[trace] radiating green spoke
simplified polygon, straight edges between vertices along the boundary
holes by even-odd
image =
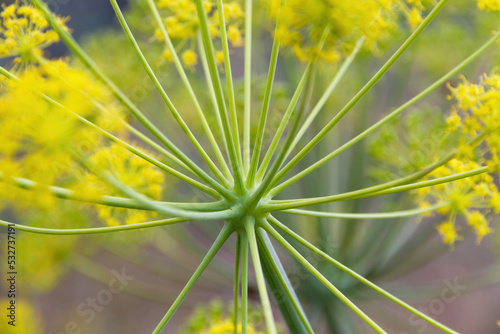
[[[386,333],[378,324],[369,317],[329,281],[310,263],[296,250],[280,235],[270,226],[268,222],[264,221],[260,225],[292,255],[324,285],[347,306],[372,328],[378,333]]]
[[[180,218],[168,218],[170,219],[165,219],[128,225],[123,225],[107,227],[84,228],[78,229],[62,229],[44,228],[15,224],[0,220],[0,226],[8,227],[12,227],[17,230],[39,234],[58,235],[73,235],[96,234],[116,232],[133,230],[168,225],[176,224],[189,221],[188,219]]]
[[[290,209],[281,211],[281,212],[296,215],[315,217],[333,218],[344,219],[388,219],[395,218],[416,216],[435,211],[440,208],[450,205],[450,202],[444,202],[424,208],[420,209],[415,209],[409,210],[388,212],[382,213],[343,213],[327,212],[307,210],[294,209]]]
[[[233,314],[234,334],[238,334],[239,316],[239,304],[240,282],[240,274],[241,252],[241,234],[237,233],[236,247],[235,256],[234,275],[233,280],[234,278],[233,305]]]
[[[259,251],[256,238],[255,227],[255,221],[253,217],[247,216],[244,220],[245,229],[247,234],[255,273],[260,297],[264,313],[264,317],[266,322],[267,334],[277,334],[277,331],[271,306],[264,277],[260,260]]]
[[[273,217],[269,217],[269,221],[284,232],[301,244],[345,272],[367,286],[397,304],[431,324],[447,333],[454,334],[458,333],[440,323],[404,302],[378,286],[328,255],[304,239]],[[278,239],[282,242],[287,243],[285,239],[277,233],[277,231],[268,224],[265,226],[267,231],[274,237]]]
[[[280,45],[279,39],[274,38],[273,42],[268,72],[263,100],[262,108],[261,110],[257,132],[255,138],[254,150],[253,150],[248,173],[247,174],[247,187],[251,189],[254,185],[256,172],[259,165],[259,161],[264,139],[264,135],[270,104],[274,79],[275,77]],[[274,34],[276,35],[279,27],[279,15],[283,0],[280,0],[278,6],[278,10],[276,26]]]
[[[245,50],[244,71],[244,116],[243,127],[243,167],[244,175],[248,175],[250,163],[251,119],[251,102],[252,60],[252,39],[253,1],[251,0],[245,0],[245,42],[244,46]]]
[[[248,334],[248,271],[249,251],[248,238],[245,232],[241,232],[241,241],[240,245],[241,249],[240,253],[241,255],[241,314],[242,330],[242,334]]]
[[[225,223],[225,224],[215,241],[205,256],[200,264],[179,295],[175,300],[152,334],[160,334],[168,323],[187,295],[206,268],[227,240],[232,233],[233,233],[234,229],[229,223]]]

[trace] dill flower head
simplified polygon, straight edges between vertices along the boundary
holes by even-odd
[[[32,6],[23,1],[16,0],[16,2],[8,6],[2,4],[2,11],[0,14],[0,58],[11,57],[17,57],[14,61],[18,63],[22,62],[27,63],[35,61],[35,56],[41,56],[43,49],[60,40],[58,34],[49,27],[48,23],[42,14]],[[62,25],[66,22],[68,18],[56,17]]]
[[[199,23],[195,3],[191,0],[157,0],[157,6],[161,9],[165,27],[170,39],[180,42],[177,47],[184,50],[182,54],[182,59],[185,65],[190,68],[197,64],[197,55],[195,51],[195,41],[197,33],[199,29]],[[243,31],[242,27],[244,16],[244,12],[239,1],[224,1],[224,16],[226,24],[228,40],[233,47],[239,47],[243,45]],[[212,38],[220,37],[219,13],[215,1],[206,0],[203,3],[208,16],[209,30]],[[170,50],[165,50],[162,57],[168,61],[172,61]],[[158,28],[155,32],[155,36],[159,41],[163,41],[163,37],[161,32]],[[217,58],[218,63],[222,63],[223,59],[220,52]]]

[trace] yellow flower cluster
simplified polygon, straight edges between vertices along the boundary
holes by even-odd
[[[191,0],[157,0],[158,7],[163,10],[164,22],[169,37],[174,40],[180,40],[178,47],[182,49],[186,44],[190,45],[182,52],[182,59],[185,65],[192,69],[198,62],[198,58],[197,54],[194,50],[196,36],[199,29],[199,23],[195,3]],[[226,24],[228,40],[233,47],[238,47],[243,45],[243,37],[242,26],[244,17],[244,13],[241,6],[238,1],[225,1],[224,6],[224,16]],[[219,15],[215,1],[205,0],[203,3],[208,16],[209,28],[212,38],[220,37]],[[167,48],[162,57],[171,62],[171,56],[170,52]],[[220,64],[223,60],[223,54],[219,50],[216,55],[217,62]],[[158,40],[162,41],[163,37],[159,29],[157,29],[154,34]]]
[[[485,173],[479,175],[447,183],[419,189],[417,192],[419,198],[420,206],[424,208],[434,204],[450,202],[450,204],[438,210],[438,213],[448,216],[447,220],[440,224],[437,229],[441,236],[444,243],[453,247],[455,242],[463,238],[459,233],[460,228],[456,226],[456,219],[458,215],[464,217],[468,224],[477,236],[477,243],[480,243],[484,237],[492,232],[492,230],[485,215],[492,211],[495,213],[500,213],[500,194],[494,182],[494,178],[489,174]],[[444,177],[472,170],[480,167],[480,165],[472,161],[465,162],[458,159],[453,159],[448,164],[433,171],[429,176],[430,179]]]
[[[161,198],[164,179],[162,172],[148,162],[132,154],[119,145],[115,144],[108,147],[104,147],[92,155],[90,159],[94,166],[100,170],[109,171],[119,180],[123,183],[144,195],[157,200]],[[101,205],[96,205],[99,217],[111,226],[120,225],[121,219],[127,224],[141,223],[147,220],[149,215],[145,211],[131,210]],[[84,191],[89,194],[98,195],[110,195],[123,196],[123,194],[113,188],[112,186],[105,183],[97,176],[93,174],[87,174],[83,180],[84,186],[79,188],[80,191]]]
[[[478,3],[478,8],[482,10],[493,11],[500,11],[500,0],[479,0]]]
[[[183,334],[225,334],[242,333],[242,327],[240,323],[239,325],[236,332],[232,318],[232,314],[225,315],[225,305],[220,301],[212,301],[209,305],[197,307],[188,322],[180,333]],[[262,317],[260,313],[253,305],[249,305],[248,323],[247,334],[261,334],[265,333],[257,329],[257,325],[262,325]],[[233,309],[229,308],[230,312],[231,313]]]
[[[400,1],[392,0],[355,0],[351,1],[333,0],[314,0],[306,2],[299,0],[289,0],[278,10],[279,0],[266,1],[269,8],[269,15],[273,18],[279,17],[279,27],[275,36],[283,46],[290,47],[294,55],[301,61],[307,61],[314,57],[318,57],[328,62],[337,62],[344,53],[352,49],[357,40],[362,37],[366,37],[365,48],[376,51],[378,42],[388,36],[395,27]],[[328,34],[323,49],[320,51],[319,44],[328,28]],[[411,10],[406,8],[409,16]],[[414,8],[418,8],[416,3]]]
[[[59,41],[59,37],[57,33],[49,28],[48,22],[38,10],[22,1],[16,0],[16,2],[8,6],[2,5],[3,10],[0,14],[0,58],[9,57],[17,57],[15,62],[30,62],[35,60],[34,56],[41,55],[41,50],[54,43]],[[58,19],[63,25],[67,19],[58,17]]]
[[[472,84],[462,77],[462,82],[455,87],[449,86],[451,92],[450,99],[454,99],[457,103],[446,121],[450,132],[461,132],[462,138],[457,158],[452,160],[446,165],[435,170],[429,177],[444,177],[478,168],[486,163],[490,168],[490,173],[500,172],[500,75],[494,73],[490,75],[484,75],[480,83]],[[452,203],[438,212],[448,215],[448,220],[438,226],[438,230],[445,243],[452,245],[461,238],[455,225],[455,218],[459,215],[463,216],[476,234],[478,243],[487,235],[492,232],[486,217],[490,212],[500,214],[500,194],[495,182],[493,174],[486,173],[476,176],[444,184],[418,190],[422,206],[430,205],[428,201],[439,203],[446,202]],[[473,138],[479,139],[479,143],[469,144]]]
[[[500,75],[493,73],[490,75],[484,75],[480,83],[476,84],[472,84],[462,77],[462,82],[456,87],[450,87],[451,93],[450,99],[455,99],[457,102],[457,108],[453,108],[451,116],[447,119],[448,127],[451,132],[459,130],[465,135],[473,138],[479,135],[484,136],[485,158],[492,171],[500,172]],[[461,156],[468,158],[473,158],[473,149],[468,145],[461,145]]]

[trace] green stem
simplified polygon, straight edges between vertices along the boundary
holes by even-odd
[[[233,306],[233,314],[234,334],[238,334],[239,306],[239,300],[240,278],[240,273],[241,251],[241,234],[237,233],[236,247],[235,256],[234,279],[234,283]]]
[[[258,166],[264,138],[265,127],[268,115],[273,85],[276,72],[276,68],[278,59],[280,42],[277,38],[273,38],[273,43],[268,73],[265,90],[264,92],[263,103],[259,120],[256,137],[248,174],[247,175],[247,188],[253,188],[255,181],[255,176]],[[279,18],[276,23],[275,34],[276,35],[279,25]],[[281,0],[280,1],[278,11],[278,19],[279,17],[279,10],[281,7]]]
[[[86,194],[80,194],[70,189],[61,187],[42,185],[26,178],[14,177],[5,177],[1,171],[0,174],[0,180],[11,184],[26,190],[33,190],[42,189],[47,190],[54,196],[58,198],[78,201],[109,206],[129,209],[146,210],[152,210],[140,202],[133,199],[110,196],[90,196]],[[224,202],[202,203],[182,203],[160,202],[153,202],[159,205],[166,205],[170,207],[175,207],[179,209],[197,210],[204,211],[220,211],[228,208]]]
[[[329,132],[361,99],[385,74],[399,58],[410,46],[418,37],[429,24],[438,14],[449,0],[441,0],[434,8],[425,19],[401,46],[382,67],[368,82],[321,131],[283,168],[289,171],[323,139]]]
[[[456,332],[407,304],[383,289],[366,279],[362,276],[331,257],[304,239],[273,217],[269,218],[273,224],[301,244],[337,267],[346,273],[358,280],[365,285],[412,313],[447,333],[454,334],[458,334]],[[277,233],[277,231],[269,225],[266,225],[267,231],[281,243],[286,243],[289,245],[283,237]]]
[[[266,280],[274,296],[275,300],[279,307],[291,333],[297,334],[302,333],[306,333],[313,334],[314,332],[308,320],[297,296],[277,255],[266,232],[262,228],[258,228],[257,233],[262,264]]]
[[[280,212],[296,215],[306,216],[313,217],[336,218],[343,219],[386,219],[415,216],[434,211],[440,208],[450,205],[450,202],[445,202],[439,204],[420,209],[416,209],[400,211],[389,212],[383,213],[357,213],[352,214],[346,213],[336,213],[316,211],[294,209],[284,210]]]
[[[347,306],[371,327],[378,333],[386,333],[380,326],[369,317],[329,281],[311,264],[294,248],[280,235],[279,235],[266,220],[261,223],[262,228],[267,232],[276,240],[290,253],[307,269],[324,285]]]
[[[238,126],[238,120],[236,108],[235,95],[234,88],[231,65],[229,48],[229,44],[227,34],[225,17],[224,12],[224,6],[222,0],[217,0],[217,6],[219,19],[219,23],[221,36],[221,42],[223,50],[225,71],[229,98],[229,108],[231,117],[232,133],[234,142],[234,146],[237,154],[238,163],[240,167],[242,166],[240,140]]]
[[[215,241],[194,273],[185,286],[179,295],[175,300],[163,318],[155,329],[152,334],[160,334],[163,330],[183,301],[198,279],[202,274],[211,261],[215,256],[227,240],[234,230],[232,226],[228,223],[225,224]]]
[[[242,330],[242,334],[248,334],[248,271],[249,251],[248,238],[246,233],[241,232],[241,245],[240,243],[241,250],[240,254],[241,254],[241,308]]]
[[[243,145],[243,167],[245,175],[248,175],[250,160],[251,111],[251,76],[252,54],[252,17],[253,12],[252,8],[253,2],[252,0],[245,0],[245,39],[244,74],[244,114]]]
[[[12,227],[18,230],[40,234],[59,235],[72,235],[95,234],[115,232],[133,230],[137,229],[148,228],[166,225],[170,225],[190,221],[182,218],[169,218],[171,219],[166,219],[129,225],[125,225],[106,227],[87,228],[79,229],[63,229],[41,228],[10,223],[2,220],[0,220],[0,226],[8,227]]]
[[[148,75],[165,103],[171,112],[173,116],[181,128],[202,158],[223,185],[223,186],[228,187],[229,183],[222,173],[211,159],[183,119],[173,104],[168,95],[162,86],[144,55],[127,23],[125,18],[116,0],[110,0],[112,6],[125,34],[132,45],[134,50]]]
[[[295,175],[275,188],[272,192],[274,195],[301,179],[323,165],[327,162],[369,135],[380,128],[380,127],[394,119],[411,106],[421,100],[448,80],[457,74],[473,61],[500,38],[500,32],[498,32],[477,50],[458,65],[419,94],[392,112],[370,127],[361,133],[339,148],[329,154],[306,169]],[[294,164],[288,164],[281,170],[273,181],[273,185],[276,185],[294,166]]]
[[[277,334],[276,327],[270,302],[264,277],[260,260],[259,251],[256,238],[255,229],[255,221],[253,217],[247,215],[244,219],[245,228],[248,238],[253,264],[257,282],[260,297],[266,323],[267,333],[270,334]]]
[[[149,6],[152,14],[161,33],[165,43],[172,56],[173,61],[184,85],[187,90],[194,105],[202,126],[216,155],[225,177],[228,179],[232,179],[230,172],[219,146],[214,136],[209,124],[197,98],[192,86],[188,78],[173,44],[168,34],[158,10],[153,0],[147,0]]]
[[[238,161],[238,155],[234,143],[235,138],[231,130],[231,126],[229,117],[224,100],[224,96],[216,62],[214,48],[210,35],[207,15],[202,0],[195,0],[198,17],[200,24],[201,35],[205,50],[216,97],[219,112],[222,122],[223,130],[231,167],[235,181],[235,187],[236,193],[240,195],[244,193],[244,185],[243,178]]]

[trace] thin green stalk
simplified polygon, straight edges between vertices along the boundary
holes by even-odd
[[[271,193],[274,195],[281,191],[290,185],[304,177],[323,165],[331,159],[335,157],[381,127],[395,118],[411,106],[421,100],[434,90],[438,88],[448,80],[457,74],[473,61],[500,38],[500,32],[497,33],[466,59],[419,94],[386,116],[376,123],[342,146],[307,168],[276,187]],[[273,181],[273,185],[276,185],[291,169],[294,165],[289,164],[281,170]]]
[[[50,97],[36,90],[31,90],[35,93],[40,96],[43,100],[64,110],[69,113],[82,123],[94,129],[110,140],[117,144],[118,144],[134,154],[176,177],[216,198],[220,198],[218,193],[211,188],[195,180],[150,156],[132,145],[122,140],[81,116],[75,113]],[[12,80],[16,80],[21,82],[21,80],[0,66],[0,74],[1,74]]]
[[[299,328],[290,328],[291,324],[287,322],[290,331],[296,334],[305,333],[313,334],[314,332],[297,297],[283,268],[282,268],[278,257],[274,250],[267,234],[262,228],[258,228],[257,233],[259,244],[259,248],[261,251],[262,263],[264,267],[264,271],[269,270],[266,278],[271,290],[274,294],[278,305],[289,301],[291,305],[290,311],[294,314],[283,314],[284,318],[291,317],[296,317],[301,325]],[[274,289],[279,290],[280,295],[276,295]],[[273,287],[273,283],[279,285]],[[296,327],[298,325],[292,324]],[[282,299],[286,296],[285,300]]]
[[[248,239],[255,273],[260,297],[265,319],[267,332],[269,334],[277,334],[276,327],[270,302],[264,277],[260,260],[259,251],[256,238],[255,227],[255,221],[253,217],[249,216],[244,218],[244,224]]]
[[[326,103],[328,99],[336,88],[341,80],[347,72],[364,43],[365,39],[363,36],[356,44],[354,49],[349,56],[345,59],[327,88],[306,119],[295,137],[290,148],[289,149],[287,155],[288,156],[298,143],[314,120]]]
[[[280,140],[292,115],[296,110],[296,106],[303,90],[309,77],[311,73],[312,67],[312,63],[309,63],[305,70],[290,102],[277,130],[269,147],[257,172],[256,177],[257,181],[261,181],[273,157]]]
[[[238,160],[238,155],[234,143],[234,135],[231,130],[231,126],[229,116],[226,107],[221,83],[215,58],[215,54],[209,30],[207,15],[202,0],[195,0],[196,7],[199,21],[201,34],[205,50],[216,97],[219,113],[221,117],[224,135],[226,141],[227,149],[231,167],[235,181],[235,189],[238,194],[243,194],[245,189],[241,169]]]
[[[210,98],[212,104],[215,112],[215,116],[220,134],[224,144],[224,147],[227,147],[227,143],[225,137],[221,118],[213,83],[212,84],[212,80],[205,50],[205,45],[204,47],[202,36],[201,38],[201,33],[198,32],[196,38],[202,66],[203,68],[206,83]]]
[[[161,33],[165,43],[172,56],[172,59],[181,78],[181,79],[185,86],[194,105],[202,126],[208,138],[213,150],[216,155],[225,177],[230,180],[232,179],[230,172],[219,146],[214,136],[209,124],[192,87],[173,44],[168,34],[157,7],[153,0],[147,0],[149,6],[152,14]]]
[[[440,208],[450,205],[450,202],[445,202],[430,206],[425,208],[381,213],[337,213],[316,211],[295,209],[284,210],[280,212],[296,215],[306,216],[313,217],[336,218],[343,219],[387,219],[405,217],[417,216],[426,213],[435,211]]]
[[[243,135],[243,168],[245,175],[248,175],[250,160],[250,147],[251,113],[251,76],[252,54],[252,27],[253,7],[252,9],[253,1],[251,0],[245,0],[245,43],[244,47],[245,51],[244,62],[244,119],[243,126],[244,124]]]
[[[149,64],[129,27],[123,14],[116,0],[110,0],[112,6],[125,34],[132,45],[135,52],[154,85],[175,119],[181,128],[207,165],[224,187],[228,187],[229,183],[221,171],[217,167],[199,142],[175,107]]]
[[[256,172],[259,165],[259,161],[263,142],[265,129],[271,98],[272,91],[276,70],[279,52],[280,43],[278,39],[274,37],[268,73],[261,112],[253,151],[248,173],[247,174],[247,187],[251,189],[254,185]],[[281,2],[284,0],[280,0],[278,11],[278,18],[275,30],[275,36],[279,25],[279,13],[281,6]]]
[[[365,188],[358,190],[336,195],[304,199],[283,201],[270,201],[270,205],[264,207],[263,209],[276,211],[320,204],[377,196],[416,189],[450,182],[461,179],[488,172],[488,167],[483,167],[466,172],[458,173],[453,175],[420,182],[411,184],[405,184],[426,175],[435,169],[445,164],[451,158],[445,158],[420,171],[399,179],[374,186]]]
[[[182,218],[170,218],[168,219],[159,220],[128,225],[124,225],[107,227],[85,228],[79,229],[62,229],[42,228],[11,223],[1,220],[0,221],[0,226],[8,227],[12,227],[17,230],[40,234],[57,235],[73,235],[96,234],[124,231],[155,227],[159,226],[170,225],[190,221]]]
[[[365,285],[412,313],[431,324],[447,333],[454,334],[458,334],[456,332],[407,304],[383,289],[376,285],[357,273],[331,257],[304,239],[273,217],[268,219],[277,227],[301,244],[337,267],[346,273],[358,280]],[[286,241],[271,225],[267,224],[264,228],[275,238],[281,243],[287,243]]]
[[[42,12],[44,16],[51,26],[54,29],[69,48],[97,78],[105,84],[111,89],[118,100],[130,111],[143,126],[147,129],[178,158],[192,170],[204,181],[215,189],[223,196],[228,198],[232,196],[225,188],[221,186],[207,174],[198,166],[162,133],[131,101],[102,71],[71,36],[54,16],[41,0],[29,0],[33,5]]]
[[[97,196],[93,197],[86,194],[81,194],[70,189],[54,186],[42,185],[29,179],[17,177],[5,177],[1,171],[0,173],[0,180],[26,190],[35,190],[42,189],[49,192],[53,196],[58,198],[78,201],[103,205],[122,208],[142,210],[152,210],[149,207],[136,200],[128,198],[109,196]],[[226,208],[223,202],[205,203],[178,203],[158,202],[154,202],[158,206],[166,205],[170,207],[175,207],[179,209],[199,210],[204,211],[220,211]]]
[[[289,171],[312,150],[329,132],[361,99],[385,74],[399,58],[419,36],[423,31],[438,14],[449,0],[441,0],[423,21],[401,46],[371,79],[366,84],[338,113],[311,141],[283,168]]]
[[[386,333],[378,324],[369,317],[360,309],[328,280],[310,263],[294,248],[282,237],[277,233],[267,221],[263,221],[260,226],[267,232],[276,240],[291,254],[308,270],[326,287],[338,298],[372,328],[378,333]]]
[[[234,229],[227,221],[213,244],[198,267],[179,295],[175,300],[152,334],[160,334],[163,330],[183,301],[198,279],[202,274],[211,261],[215,256],[233,232]]]
[[[222,0],[217,0],[217,6],[219,19],[219,23],[221,36],[221,42],[223,50],[224,62],[226,77],[228,91],[229,101],[229,107],[231,118],[232,131],[235,149],[237,154],[238,163],[241,168],[242,165],[241,150],[240,143],[240,139],[238,125],[238,120],[236,108],[235,95],[234,88],[231,65],[229,48],[229,44],[227,34],[225,17],[224,12],[224,6]]]
[[[235,256],[234,279],[233,310],[233,314],[234,334],[238,334],[239,314],[239,300],[240,278],[240,273],[241,251],[241,234],[237,233],[236,247]]]
[[[241,232],[241,245],[240,243],[241,250],[240,252],[241,256],[241,308],[242,330],[242,334],[248,334],[248,270],[249,250],[248,239],[246,233]]]

